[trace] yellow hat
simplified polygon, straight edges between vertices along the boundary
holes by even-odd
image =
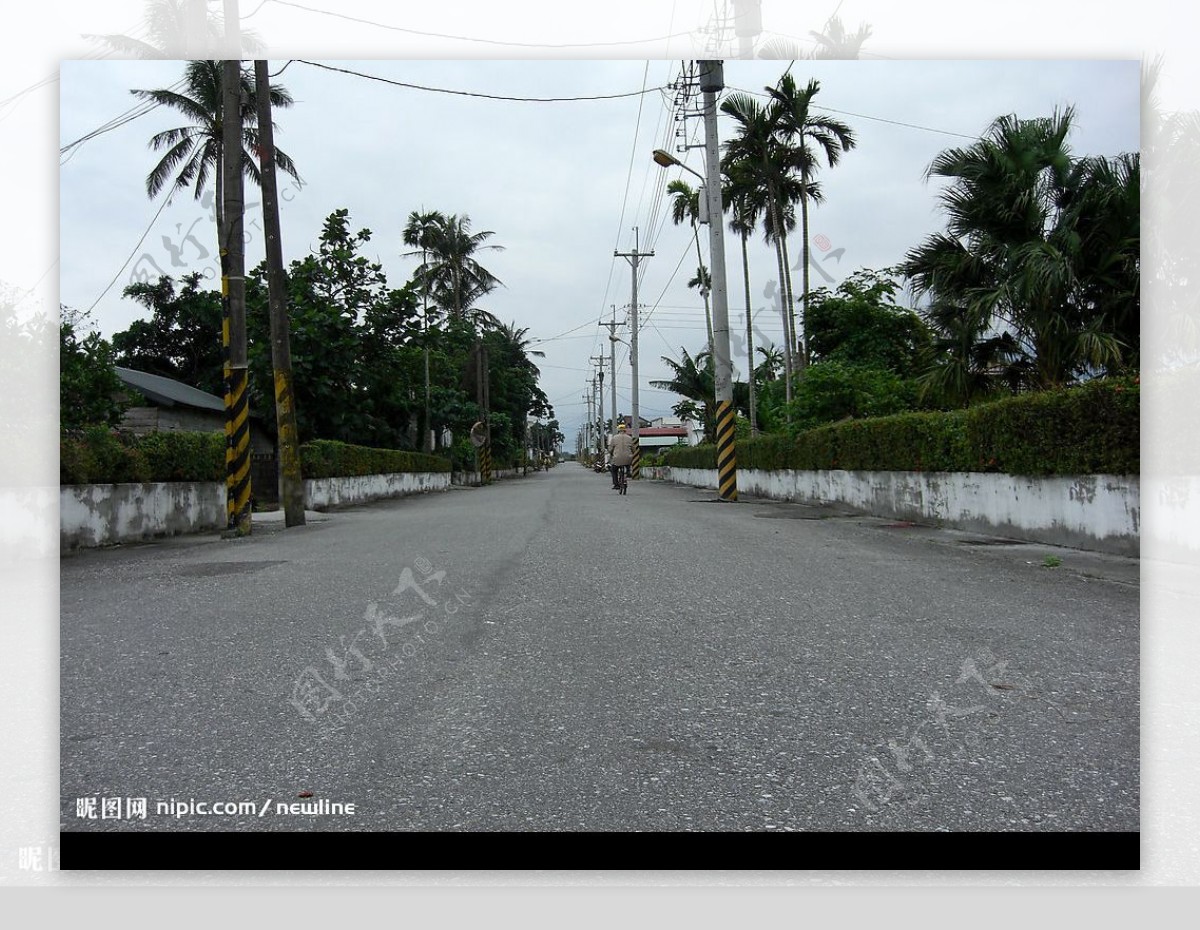
[[[626,424],[623,422],[618,425],[618,430],[623,431],[627,429]]]

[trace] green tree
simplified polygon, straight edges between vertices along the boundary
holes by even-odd
[[[1022,120],[1013,115],[997,118],[983,138],[969,146],[944,150],[932,163],[926,175],[950,180],[940,197],[947,220],[947,228],[908,253],[903,268],[917,294],[931,297],[931,324],[952,351],[959,351],[954,381],[970,370],[968,336],[983,342],[1007,334],[1028,363],[1026,387],[1045,389],[1070,383],[1086,373],[1120,369],[1138,356],[1133,321],[1137,317],[1140,232],[1138,225],[1138,156],[1126,155],[1114,160],[1073,158],[1067,142],[1074,120],[1072,108],[1045,118]]]
[[[88,326],[85,314],[79,314],[64,306],[60,306],[60,421],[62,430],[74,430],[93,425],[117,426],[129,402],[121,398],[126,389],[117,374],[111,345],[95,331],[86,332]]]
[[[174,279],[163,275],[157,282],[137,282],[125,288],[124,296],[133,299],[150,312],[150,319],[135,320],[127,330],[113,335],[112,343],[118,365],[173,379],[218,396],[224,394],[221,335],[222,306],[220,293],[201,289],[202,275],[195,273],[183,277],[178,288]]]
[[[811,358],[813,362],[837,361],[890,371],[904,378],[915,376],[927,356],[932,340],[928,327],[917,313],[897,305],[894,298],[901,287],[889,268],[879,272],[861,268],[831,291],[823,287],[811,293],[808,318]]]

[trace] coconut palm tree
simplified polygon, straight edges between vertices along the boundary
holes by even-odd
[[[471,232],[471,219],[465,215],[452,215],[434,223],[429,232],[427,249],[428,259],[420,269],[428,284],[434,305],[456,319],[469,319],[477,325],[496,327],[500,322],[488,312],[473,307],[476,300],[502,285],[501,281],[481,264],[475,256],[482,250],[503,251],[503,246],[485,243],[495,234],[491,231]]]
[[[215,211],[219,246],[224,228],[223,179],[224,149],[223,135],[222,61],[187,61],[182,89],[131,90],[135,96],[178,111],[191,121],[186,125],[155,134],[150,141],[150,148],[167,151],[146,178],[147,195],[152,199],[165,189],[175,191],[192,187],[197,201],[206,193],[210,177],[215,178]],[[253,73],[242,71],[241,97],[243,150],[240,154],[244,175],[255,184],[260,184],[260,173],[255,152],[262,148],[257,127],[256,88]],[[272,109],[290,107],[294,101],[283,86],[271,85],[270,92]],[[275,160],[278,168],[295,178],[299,177],[292,159],[276,147]]]
[[[672,197],[672,218],[675,225],[690,221],[694,237],[698,265],[703,269],[703,261],[701,253],[698,232],[700,213],[700,189],[694,189],[685,181],[677,178],[668,184],[667,191]],[[709,297],[712,286],[705,284],[699,288],[704,302],[709,355],[713,354],[713,331]],[[689,283],[689,287],[697,286]]]
[[[811,79],[801,91],[789,71],[782,76],[776,87],[767,88],[771,98],[770,112],[784,148],[784,157],[789,169],[800,177],[800,201],[802,222],[803,304],[806,318],[810,288],[809,202],[820,202],[819,188],[815,187],[814,176],[819,169],[822,154],[827,165],[832,168],[839,162],[841,154],[855,147],[856,139],[853,130],[845,123],[833,117],[814,112],[812,101],[820,89],[820,82]],[[808,363],[808,337],[806,320],[803,326],[803,346],[800,350],[801,368]],[[794,314],[794,303],[789,302],[789,313]],[[789,281],[787,289],[790,301],[792,297]]]
[[[105,46],[108,51],[122,56],[143,59],[185,59],[194,54],[203,54],[227,46],[223,16],[220,11],[209,11],[203,3],[197,5],[193,0],[152,0],[145,4],[145,38],[138,39],[122,34],[84,35],[89,39]],[[241,28],[239,23],[239,38],[243,58],[253,57],[264,48],[263,43],[253,31]]]

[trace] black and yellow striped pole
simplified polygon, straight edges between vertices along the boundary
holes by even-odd
[[[728,401],[718,401],[716,419],[717,463],[719,499],[726,501],[737,501],[735,433],[735,413],[732,403]]]
[[[249,422],[248,411],[243,234],[242,113],[242,77],[240,60],[225,60],[222,71],[223,121],[222,153],[237,153],[236,157],[222,157],[223,195],[222,291],[224,306],[223,334],[225,363],[226,451],[226,469],[228,533],[239,537],[251,533],[251,504]]]
[[[487,442],[480,450],[481,483],[486,484],[492,482],[492,460],[490,442]]]
[[[636,431],[631,434],[632,444],[632,459],[630,469],[630,474],[633,479],[638,479],[640,476],[641,454],[639,439]]]

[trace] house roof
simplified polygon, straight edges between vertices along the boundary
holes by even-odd
[[[639,437],[654,436],[686,437],[687,433],[686,429],[682,427],[643,427],[639,429]]]
[[[224,399],[172,379],[118,366],[115,370],[122,382],[136,390],[143,395],[153,404],[166,407],[181,406],[224,412]]]

